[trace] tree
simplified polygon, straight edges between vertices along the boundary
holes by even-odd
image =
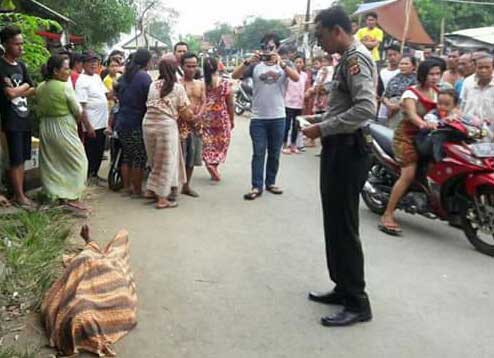
[[[87,47],[98,47],[102,44],[115,41],[122,32],[129,32],[135,23],[136,15],[135,1],[131,0],[44,0],[43,3],[57,11],[74,20],[77,24],[70,30],[74,33],[85,36]]]
[[[190,34],[187,34],[187,35],[179,37],[179,40],[184,42],[188,44],[189,53],[190,52],[192,52],[197,54],[200,52],[201,48],[200,39],[199,41],[198,37]]]
[[[438,42],[440,38],[441,22],[444,16],[446,28],[446,32],[452,32],[461,29],[490,26],[494,23],[494,13],[489,6],[484,6],[477,4],[465,4],[455,3],[433,0],[414,0],[414,5],[425,28],[429,35]],[[339,0],[338,3],[344,7],[350,14],[354,12],[360,3],[372,1],[346,0]],[[490,0],[476,0],[479,2],[493,2]]]
[[[204,36],[207,41],[216,46],[219,42],[222,36],[225,35],[232,35],[234,32],[232,26],[228,24],[224,23],[215,23],[215,28],[204,33]]]
[[[252,22],[246,25],[243,30],[239,35],[236,42],[236,47],[249,51],[252,50],[259,49],[260,45],[260,42],[265,34],[270,33],[276,33],[282,40],[290,35],[290,31],[288,27],[282,22],[278,20],[269,20],[261,18],[255,18]]]
[[[40,78],[40,68],[48,59],[51,53],[47,50],[45,40],[36,33],[41,29],[56,31],[62,31],[62,28],[56,21],[48,20],[33,16],[17,13],[7,13],[5,14],[0,14],[0,28],[10,24],[14,24],[19,27],[22,32],[24,40],[24,50],[23,61],[25,62],[32,77],[37,79]]]
[[[135,0],[137,15],[137,28],[139,33],[144,33],[144,37],[146,42],[148,41],[146,33],[150,32],[171,47],[171,42],[172,28],[175,23],[178,13],[176,10],[165,5],[163,1],[159,0]]]
[[[160,40],[167,44],[170,48],[173,46],[172,41],[172,36],[173,32],[172,30],[172,26],[168,21],[162,20],[153,20],[149,25],[149,32]]]

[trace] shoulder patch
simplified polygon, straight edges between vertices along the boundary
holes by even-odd
[[[347,70],[348,71],[350,75],[355,76],[359,74],[360,74],[360,66],[359,59],[357,55],[355,55],[350,57],[346,60],[346,64]]]

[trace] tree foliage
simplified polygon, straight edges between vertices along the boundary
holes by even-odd
[[[173,46],[172,41],[172,36],[173,32],[172,30],[172,26],[169,22],[162,20],[155,20],[150,23],[148,28],[149,28],[150,33],[155,36],[160,40],[167,44],[170,48]]]
[[[444,15],[446,33],[464,29],[488,26],[492,26],[494,22],[494,13],[491,6],[484,6],[480,5],[440,2],[436,0],[415,0],[414,4],[417,10],[426,30],[434,39],[439,40],[441,21]]]
[[[50,53],[47,49],[45,39],[38,35],[37,32],[41,30],[61,31],[62,27],[56,21],[48,20],[33,16],[17,13],[5,13],[0,15],[0,28],[1,28],[9,24],[14,24],[20,28],[23,34],[24,40],[24,52],[23,59],[31,73],[34,74],[38,73],[41,66],[46,62],[50,55]]]
[[[98,47],[105,43],[115,41],[121,32],[129,32],[135,23],[136,15],[136,8],[133,0],[43,0],[44,4],[63,14],[76,22],[76,25],[71,27],[71,32],[85,36],[87,47]]]
[[[233,28],[232,26],[226,23],[216,23],[214,29],[208,31],[204,33],[204,36],[207,41],[216,46],[220,40],[223,35],[231,35],[234,33]]]
[[[180,36],[179,40],[184,42],[188,44],[189,53],[190,52],[192,52],[197,54],[201,51],[200,45],[201,47],[200,41],[197,36],[191,35],[192,34],[188,34],[184,36]]]
[[[462,29],[490,26],[494,23],[494,13],[491,6],[485,6],[477,4],[464,4],[433,0],[414,0],[414,5],[425,28],[429,35],[437,41],[440,39],[441,22],[444,16],[445,22],[445,27],[446,33],[456,31]],[[350,14],[354,12],[361,3],[371,2],[372,1],[350,0],[339,0],[338,3],[342,5]],[[492,0],[476,0],[479,2],[492,2]]]
[[[260,18],[255,18],[252,22],[244,26],[243,30],[238,36],[236,43],[236,48],[241,48],[245,50],[252,50],[259,49],[260,45],[260,42],[265,34],[274,32],[282,39],[287,37],[290,35],[290,31],[287,25],[282,22],[278,20],[271,20]]]

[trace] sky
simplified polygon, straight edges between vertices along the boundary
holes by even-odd
[[[166,0],[167,5],[179,11],[180,15],[175,30],[175,35],[191,33],[192,34],[201,34],[206,31],[213,28],[216,22],[225,22],[234,26],[242,24],[243,20],[250,15],[259,16],[270,19],[287,19],[291,18],[296,14],[304,14],[306,10],[306,0],[187,0]],[[312,0],[312,9],[319,9],[331,6],[332,0]]]

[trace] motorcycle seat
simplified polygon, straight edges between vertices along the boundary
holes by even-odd
[[[387,154],[392,158],[394,158],[393,145],[392,146],[393,141],[394,131],[391,129],[382,125],[373,123],[369,125],[369,132],[372,137],[379,145],[384,151]]]

